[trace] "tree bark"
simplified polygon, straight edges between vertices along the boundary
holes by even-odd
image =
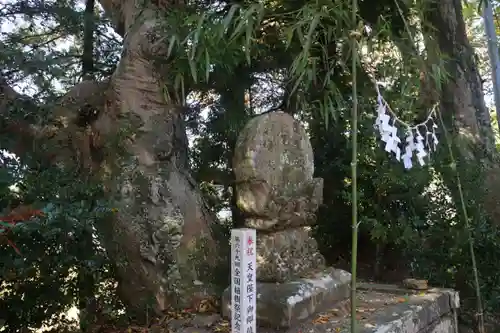
[[[245,104],[245,96],[253,81],[248,68],[243,65],[235,70],[233,77],[238,79],[233,82],[223,82],[216,87],[216,91],[221,95],[220,102],[224,110],[224,115],[225,121],[230,125],[226,128],[225,135],[228,148],[224,157],[226,163],[228,167],[229,175],[229,181],[224,184],[227,188],[231,186],[230,206],[232,219],[232,226],[236,228],[244,227],[244,221],[243,216],[237,205],[237,190],[235,184],[235,177],[232,164],[234,150],[239,133],[249,119],[249,113]]]
[[[186,307],[196,307],[195,303],[209,292],[206,283],[210,272],[204,271],[215,264],[215,244],[211,234],[213,220],[194,181],[188,171],[187,149],[188,143],[180,106],[166,103],[163,93],[163,83],[156,73],[165,72],[152,64],[151,55],[157,56],[160,49],[154,46],[152,40],[160,40],[158,11],[162,9],[150,4],[129,0],[112,3],[112,14],[118,27],[123,26],[125,30],[122,57],[111,79],[104,116],[114,120],[124,116],[131,131],[126,147],[129,155],[121,160],[123,167],[116,168],[120,181],[115,181],[119,195],[116,203],[118,213],[110,228],[113,241],[109,242],[107,248],[118,265],[117,270],[120,277],[122,299],[144,312],[149,302],[153,310],[160,312],[171,306]],[[109,1],[102,1],[103,8],[110,9]]]
[[[104,184],[117,212],[110,220],[96,225],[103,239],[108,255],[116,264],[119,295],[129,309],[138,315],[154,312],[158,314],[170,307],[196,308],[199,301],[212,294],[211,271],[216,264],[215,245],[211,230],[214,221],[189,170],[187,155],[188,143],[180,105],[166,103],[163,93],[163,81],[156,75],[166,69],[155,68],[150,56],[160,49],[153,46],[151,36],[157,36],[156,28],[160,23],[157,6],[131,0],[122,1],[104,0],[100,2],[114,22],[116,31],[124,36],[122,56],[116,69],[108,82],[101,83],[85,81],[76,86],[63,97],[54,110],[56,125],[42,127],[24,123],[11,126],[0,120],[0,128],[19,134],[24,133],[27,144],[22,146],[26,150],[34,140],[50,140],[52,146],[68,150],[68,154],[59,151],[47,157],[49,161],[67,166],[74,157],[84,173],[88,172]],[[21,96],[0,80],[0,118],[5,115],[5,107],[14,104]],[[78,125],[78,114],[85,107],[94,107],[97,115],[85,129]],[[12,147],[12,151],[21,153],[20,147]]]
[[[79,324],[81,332],[87,332],[89,329],[89,325],[96,317],[98,313],[92,313],[93,308],[92,304],[96,304],[96,283],[93,272],[84,264],[78,267],[78,278],[77,282],[78,294]],[[95,0],[86,0],[85,7],[83,44],[82,65],[82,76],[84,80],[92,80],[94,68],[94,49],[95,17],[94,13],[95,5]],[[79,245],[82,247],[82,251],[90,251],[94,252],[93,237],[91,225],[85,225],[80,235]],[[86,117],[91,116],[92,118],[93,114],[85,114]],[[92,107],[88,112],[93,112]]]
[[[452,144],[458,171],[462,180],[468,208],[477,207],[476,212],[471,212],[470,216],[477,216],[481,206],[493,221],[500,221],[500,172],[489,112],[485,105],[482,86],[474,55],[474,51],[468,40],[460,0],[443,0],[439,1],[423,0],[425,10],[423,16],[423,23],[427,27],[426,46],[428,53],[428,59],[431,63],[444,59],[446,72],[448,76],[441,85],[440,94],[440,111],[443,117],[446,128],[449,134],[449,140]],[[457,182],[455,172],[449,168],[452,162],[447,152],[447,141],[442,136],[441,141],[441,150],[445,156],[448,164],[438,166],[439,171],[459,202],[456,193]]]

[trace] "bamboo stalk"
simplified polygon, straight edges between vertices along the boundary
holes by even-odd
[[[352,52],[351,59],[352,57],[352,98],[353,102],[352,109],[351,130],[352,146],[351,176],[352,180],[351,184],[352,188],[352,193],[351,197],[352,203],[352,239],[351,262],[351,272],[352,276],[351,285],[351,333],[357,333],[356,310],[356,299],[357,259],[358,235],[358,214],[357,181],[357,150],[358,140],[357,136],[358,128],[358,107],[357,84],[357,71],[358,55],[357,51],[358,41],[357,39],[359,34],[357,30],[358,26],[357,14],[358,6],[357,0],[352,0],[352,17],[353,31],[351,32]]]
[[[439,114],[440,121],[444,134],[451,161],[451,167],[453,172],[455,173],[461,208],[468,239],[469,250],[471,257],[472,266],[474,278],[474,282],[477,304],[478,333],[485,333],[484,317],[481,292],[480,287],[479,276],[474,247],[474,239],[470,227],[468,213],[463,192],[463,188],[457,166],[456,160],[454,156],[452,146],[440,111]]]

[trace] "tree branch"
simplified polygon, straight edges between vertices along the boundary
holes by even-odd
[[[110,0],[100,0],[99,2],[103,8],[106,14],[110,19],[114,27],[115,32],[120,36],[124,37],[125,28],[124,27],[124,18],[122,14],[123,8],[127,4],[122,4],[128,1]],[[136,4],[132,1],[132,7]]]
[[[109,132],[109,122],[106,115],[101,111],[105,108],[106,93],[109,83],[108,79],[103,82],[83,81],[76,85],[65,94],[56,104],[44,106],[37,105],[31,98],[15,91],[4,78],[0,78],[0,133],[3,133],[0,149],[4,149],[21,157],[29,155],[37,160],[53,161],[55,155],[60,155],[69,149],[71,153],[75,153],[70,139],[79,128],[77,124],[81,111],[88,109],[98,110],[97,115],[92,120],[95,130],[101,132]],[[42,125],[39,118],[43,109],[51,107],[49,124]],[[43,146],[50,147],[50,151],[40,148]],[[41,145],[48,140],[52,141],[45,145]]]
[[[94,10],[95,4],[94,0],[86,0],[85,15],[84,29],[83,44],[82,67],[82,75],[84,79],[92,79],[94,70],[95,70],[94,63],[94,43],[95,23],[95,19]]]

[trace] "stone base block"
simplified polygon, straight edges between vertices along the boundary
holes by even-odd
[[[280,328],[288,328],[293,326],[332,305],[349,297],[351,274],[343,270],[331,268],[326,269],[313,275],[309,278],[304,278],[293,281],[278,284],[276,283],[257,283],[257,325]],[[222,299],[222,308],[223,316],[230,319],[231,317],[231,288],[229,287],[224,291]]]
[[[318,250],[316,239],[310,236],[311,231],[309,227],[303,227],[301,228],[290,229],[269,233],[259,233],[257,239],[257,280],[263,282],[277,282],[282,283],[289,281],[297,280],[308,276],[310,272],[317,272],[325,269],[326,267],[324,258]]]

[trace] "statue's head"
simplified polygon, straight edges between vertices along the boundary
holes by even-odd
[[[273,112],[254,117],[245,127],[238,138],[233,161],[233,167],[237,182],[255,179],[265,181],[273,190],[286,195],[291,194],[311,182],[314,173],[313,154],[311,143],[305,130],[301,124],[289,114],[282,112]]]

